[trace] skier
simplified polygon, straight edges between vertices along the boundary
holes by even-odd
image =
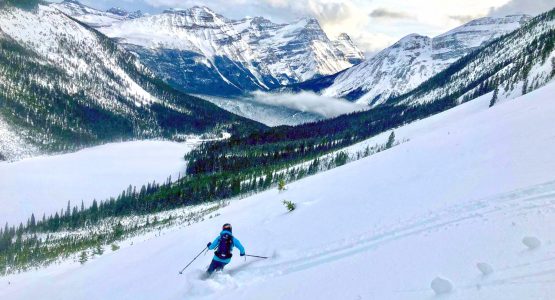
[[[210,275],[215,271],[222,270],[231,260],[232,255],[232,251],[234,246],[238,248],[240,252],[240,256],[245,256],[245,250],[239,240],[233,237],[231,224],[227,223],[223,225],[222,230],[219,236],[212,242],[207,244],[208,249],[212,250],[216,249],[215,254],[211,263],[207,271],[207,274]]]

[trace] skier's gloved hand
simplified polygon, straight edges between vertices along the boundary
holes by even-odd
[[[245,256],[247,254],[243,253],[240,253],[240,256]]]
[[[212,243],[210,242],[208,242],[207,247],[208,249],[210,247]]]

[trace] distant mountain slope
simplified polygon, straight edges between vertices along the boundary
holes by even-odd
[[[24,148],[45,151],[62,151],[114,140],[161,137],[176,138],[183,134],[214,132],[218,130],[240,131],[248,127],[261,128],[259,124],[229,113],[204,100],[177,92],[159,80],[132,55],[101,34],[50,6],[41,5],[26,10],[8,6],[0,8],[0,121],[5,131],[10,130],[12,139],[3,134],[0,138],[3,159],[11,159],[19,156],[16,145],[28,144]]]
[[[516,97],[538,88],[554,78],[555,74],[555,8],[532,19],[521,28],[496,40],[464,57],[407,94],[392,99],[389,103],[397,103],[412,106],[439,101],[446,102],[450,101],[457,104],[496,90],[495,97],[499,100]]]
[[[98,27],[109,26],[113,23],[142,16],[142,12],[138,11],[134,13],[129,13],[121,9],[115,8],[110,9],[107,11],[100,11],[82,4],[75,0],[66,0],[61,3],[55,3],[50,5],[62,11],[66,14],[76,18],[85,23],[93,27]]]
[[[426,81],[413,91],[365,111],[342,115],[338,117],[292,127],[277,127],[242,138],[209,143],[193,151],[191,156],[195,158],[188,165],[188,170],[203,172],[211,172],[227,168],[232,169],[248,165],[259,166],[257,159],[260,152],[254,152],[251,160],[244,159],[242,151],[256,149],[273,149],[265,155],[272,156],[271,164],[281,160],[292,159],[297,153],[288,149],[304,148],[303,157],[323,152],[317,145],[330,141],[335,141],[325,151],[347,145],[415,121],[431,116],[488,93],[491,98],[500,100],[517,96],[538,88],[553,79],[555,75],[555,9],[530,20],[525,26],[490,43],[455,62],[445,70]],[[286,155],[287,150],[294,153]],[[281,153],[273,157],[272,153]]]
[[[277,24],[261,17],[245,18],[241,20],[230,20],[206,7],[196,6],[185,10],[178,9],[168,10],[161,14],[106,23],[98,29],[110,37],[116,38],[128,49],[138,54],[142,61],[162,78],[181,90],[194,93],[222,95],[229,94],[240,94],[245,91],[264,90],[339,72],[363,60],[363,55],[346,34],[342,34],[337,41],[330,40],[315,19],[308,18],[299,20],[290,24]],[[76,5],[74,1],[65,2],[53,6],[84,22],[94,25],[95,21],[88,21],[94,16],[105,12],[92,12],[88,14],[75,13],[78,10],[66,8]]]
[[[514,15],[500,18],[483,18],[475,20],[434,38],[413,34],[405,37],[390,47],[385,49],[373,57],[359,64],[332,78],[333,83],[319,86],[308,86],[322,91],[324,96],[340,97],[374,106],[381,104],[391,97],[405,93],[415,88],[423,82],[446,68],[458,59],[498,37],[517,29],[530,18],[525,15]]]

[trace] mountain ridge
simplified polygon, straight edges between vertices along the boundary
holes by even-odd
[[[13,138],[0,137],[0,147],[3,157],[10,160],[39,153],[23,153],[16,150],[23,148],[36,149],[41,153],[63,152],[112,141],[152,138],[178,139],[185,135],[241,130],[247,127],[264,128],[261,124],[231,114],[204,100],[181,93],[162,82],[133,55],[94,29],[66,15],[50,6],[40,5],[35,9],[29,11],[11,7],[0,9],[0,62],[0,118],[10,132],[17,135],[24,144],[14,142]]]
[[[457,60],[495,39],[516,29],[527,22],[531,17],[524,15],[511,15],[497,18],[489,17],[474,20],[432,38],[418,34],[410,34],[363,62],[338,74],[331,75],[328,79],[323,79],[323,83],[319,84],[317,78],[314,83],[300,84],[295,88],[315,90],[325,96],[343,98],[372,106],[381,105],[389,99],[410,91]]]
[[[322,76],[337,73],[363,60],[363,54],[346,34],[341,35],[337,41],[330,40],[315,18],[301,18],[289,24],[277,24],[261,17],[244,18],[240,20],[231,20],[204,6],[195,6],[185,9],[169,9],[162,13],[139,18],[106,22],[97,28],[108,36],[116,39],[129,50],[136,53],[146,65],[154,71],[159,77],[163,78],[182,91],[201,94],[241,94],[248,91],[265,90]],[[94,25],[95,21],[87,20],[88,16],[77,14],[63,4],[51,4],[83,22]]]

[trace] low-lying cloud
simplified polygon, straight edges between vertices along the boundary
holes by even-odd
[[[464,24],[476,19],[484,17],[486,15],[451,15],[450,14],[449,19],[459,22],[460,24]]]
[[[555,8],[555,2],[552,0],[512,0],[504,5],[498,8],[490,10],[489,15],[494,16],[503,16],[513,14],[523,14],[536,15],[547,11],[551,9]]]
[[[378,19],[414,19],[415,17],[409,14],[403,12],[390,10],[383,8],[378,8],[374,10],[369,14],[370,17]]]
[[[280,106],[295,110],[317,114],[326,118],[330,118],[340,115],[363,110],[368,108],[367,106],[353,103],[345,100],[322,96],[311,92],[289,93],[272,93],[256,92],[252,94],[254,101],[267,105]]]

